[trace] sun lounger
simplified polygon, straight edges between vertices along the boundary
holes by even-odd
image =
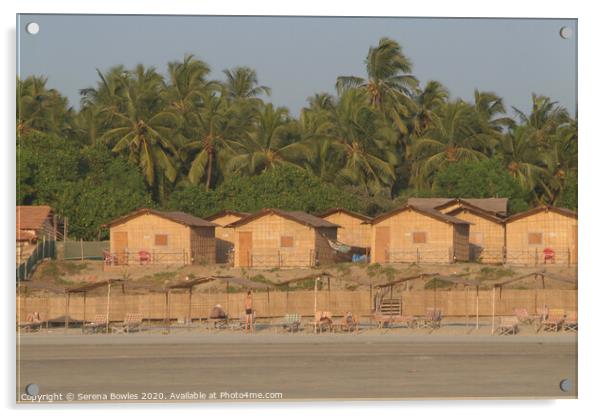
[[[529,314],[527,309],[525,308],[515,308],[514,311],[515,316],[519,323],[529,325],[541,319],[541,315],[531,315]]]
[[[18,324],[19,329],[23,330],[25,332],[35,332],[41,330],[43,323],[38,312],[33,312],[27,316],[26,321]]]
[[[578,328],[578,322],[577,311],[568,311],[566,317],[565,321],[563,323],[563,329],[567,331],[577,332]]]
[[[315,333],[324,331],[325,330],[332,330],[332,313],[325,311],[320,311],[315,313],[314,320],[311,324],[314,328]]]
[[[496,328],[496,332],[502,335],[515,335],[518,331],[519,319],[516,317],[502,317],[500,324]]]
[[[82,328],[82,332],[85,333],[89,331],[92,333],[99,332],[103,332],[106,330],[107,322],[107,318],[106,314],[98,314],[94,316],[93,321],[87,322],[83,324]]]
[[[380,304],[377,311],[374,314],[373,319],[377,324],[379,329],[392,323],[396,322],[394,318],[398,318],[401,317],[401,299],[383,299]]]
[[[542,323],[543,331],[551,331],[556,332],[562,329],[562,325],[565,319],[565,313],[564,309],[550,309],[548,313],[547,319],[543,320]]]
[[[339,330],[343,332],[350,332],[354,331],[359,332],[359,321],[356,316],[352,314],[348,314],[338,319],[332,323],[332,330]]]
[[[143,320],[143,315],[138,313],[127,313],[124,320],[122,324],[118,324],[111,327],[111,331],[118,334],[125,333],[129,333],[135,331],[141,331],[141,328]]]
[[[419,327],[434,329],[440,328],[441,324],[442,316],[442,311],[439,309],[431,308],[427,308],[426,315],[422,318],[416,321]]]
[[[301,316],[298,314],[287,314],[284,316],[283,323],[283,329],[284,329],[290,332],[295,332],[299,330],[301,326]]]

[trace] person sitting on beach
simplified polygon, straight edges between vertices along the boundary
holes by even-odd
[[[210,319],[224,319],[228,317],[220,304],[216,304],[212,309],[210,313]]]

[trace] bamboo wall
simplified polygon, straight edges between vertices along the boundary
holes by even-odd
[[[316,236],[314,228],[309,227],[275,214],[267,214],[235,228],[235,248],[234,267],[241,267],[240,258],[237,254],[241,249],[239,238],[240,232],[252,232],[252,247],[249,251],[252,267],[268,268],[273,267],[305,267],[312,266],[315,254]],[[281,236],[293,236],[293,247],[281,247]]]
[[[470,225],[461,224],[457,225],[453,225],[453,235],[454,239],[453,246],[453,253],[456,261],[469,261],[470,256],[469,245],[469,237]]]
[[[556,264],[577,264],[577,241],[576,230],[578,223],[577,219],[550,211],[543,211],[506,223],[506,230],[507,264],[544,264],[543,248],[552,248],[555,252]],[[528,233],[542,233],[542,244],[528,244]]]
[[[454,226],[412,210],[407,210],[389,217],[373,225],[371,237],[371,251],[373,255],[379,251],[379,246],[387,246],[387,243],[376,241],[376,227],[390,227],[390,239],[388,244],[387,258],[386,262],[392,263],[401,262],[416,262],[418,253],[420,261],[432,263],[450,263],[450,253],[453,249],[454,243]],[[426,232],[426,243],[420,244],[413,243],[413,232]],[[371,263],[377,262],[377,257],[372,256]]]
[[[370,247],[371,233],[371,224],[362,224],[363,220],[343,212],[336,212],[323,217],[323,219],[340,226],[337,233],[337,240],[345,244],[350,246],[366,248]]]
[[[117,252],[115,245],[113,236],[115,232],[126,232],[128,235],[128,244],[127,251],[137,255],[138,251],[144,250],[151,253],[156,252],[158,254],[152,262],[162,264],[181,263],[190,264],[190,231],[189,227],[152,214],[142,214],[110,228],[110,251],[113,253]],[[166,246],[160,245],[155,245],[155,234],[163,234],[168,235],[168,242]]]
[[[318,228],[314,230],[316,239],[315,244],[316,263],[320,265],[326,265],[335,263],[336,257],[336,252],[331,247],[328,241],[328,239],[335,241],[337,240],[338,233],[337,228]]]
[[[483,263],[499,263],[503,262],[503,256],[505,233],[504,225],[501,223],[497,223],[472,213],[466,210],[463,210],[453,215],[453,216],[471,223],[470,227],[469,238],[471,253],[469,258],[473,261],[479,261]],[[480,243],[476,240],[477,234],[483,239]]]
[[[214,228],[212,227],[190,227],[190,241],[192,258],[191,262],[195,264],[215,264],[216,260],[216,244]]]
[[[432,290],[395,292],[393,296],[402,298],[402,310],[404,315],[424,315],[428,307],[442,308],[443,315],[451,317],[475,316],[477,307],[476,291],[472,289],[465,290]],[[512,315],[514,308],[523,307],[534,313],[545,305],[549,308],[560,308],[577,311],[577,290],[557,290],[539,289],[521,290],[503,289],[501,295],[498,288],[495,297],[496,315]],[[269,293],[269,304],[267,292],[254,293],[253,304],[259,317],[282,317],[287,313],[298,313],[304,316],[313,316],[314,308],[314,291],[278,291]],[[141,313],[147,320],[163,320],[166,316],[167,308],[165,294],[159,293],[143,295],[123,295],[115,291],[111,298],[110,315],[111,321],[122,321],[127,313]],[[371,316],[372,303],[369,291],[330,291],[323,290],[318,292],[318,310],[327,310],[338,316],[350,311],[358,315]],[[227,294],[209,294],[193,293],[190,313],[193,319],[206,318],[211,308],[219,302],[231,317],[237,317],[243,312],[245,293]],[[66,299],[64,295],[44,298],[32,297],[17,297],[17,320],[26,318],[30,312],[39,312],[43,321],[54,318],[62,317],[65,313]],[[170,297],[169,317],[175,320],[188,317],[189,307],[189,294],[173,292]],[[85,320],[92,320],[96,314],[107,314],[107,296],[89,296],[86,300]],[[479,290],[479,314],[483,316],[492,315],[492,290]],[[79,320],[84,320],[83,296],[72,296],[70,302],[70,317]],[[390,297],[388,292],[384,292],[384,298]]]
[[[211,220],[211,222],[221,226],[215,227],[216,247],[216,263],[226,263],[230,262],[229,255],[234,249],[234,228],[224,228],[224,226],[234,222],[240,220],[241,216],[230,214],[227,214]]]

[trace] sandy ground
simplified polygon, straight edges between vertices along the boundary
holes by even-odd
[[[46,332],[20,336],[17,351],[17,398],[21,401],[27,383],[38,384],[40,394],[57,393],[66,401],[70,392],[76,401],[127,399],[133,402],[162,401],[186,401],[207,402],[214,394],[217,401],[233,401],[232,396],[242,397],[239,402],[257,394],[274,393],[284,401],[310,399],[543,398],[574,398],[577,394],[577,339],[575,333],[537,334],[527,331],[515,336],[491,336],[485,326],[468,334],[466,328],[447,326],[430,334],[422,330],[368,330],[355,334],[316,334],[310,333],[284,334],[267,328],[253,335],[230,331],[204,331],[175,329],[168,335],[150,332],[126,335],[81,335],[77,330]],[[567,392],[560,391],[559,384],[562,379],[570,379],[574,386]]]

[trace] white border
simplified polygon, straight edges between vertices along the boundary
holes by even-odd
[[[599,16],[591,2],[576,2],[558,1],[534,2],[511,0],[501,2],[426,0],[415,2],[404,1],[390,2],[376,0],[357,2],[349,0],[306,0],[298,2],[229,0],[225,1],[159,0],[133,1],[122,0],[68,1],[19,0],[18,4],[0,3],[4,51],[0,67],[3,97],[1,111],[3,171],[5,197],[2,207],[4,239],[1,255],[4,268],[5,319],[2,323],[9,346],[4,346],[2,356],[6,372],[2,382],[3,406],[14,411],[14,272],[12,268],[14,257],[14,182],[15,74],[15,13],[81,13],[170,14],[298,15],[502,17],[579,18],[579,23],[580,197],[580,268],[579,401],[496,402],[407,402],[385,403],[324,403],[265,406],[235,406],[226,408],[187,406],[150,406],[145,414],[159,416],[175,408],[177,414],[207,414],[223,416],[242,415],[280,416],[284,413],[291,417],[315,414],[364,417],[377,407],[379,414],[403,414],[411,417],[429,415],[450,417],[485,416],[489,417],[524,415],[569,416],[590,415],[588,409],[596,410],[597,389],[600,385],[598,346],[602,313],[595,295],[602,295],[599,283],[602,279],[596,258],[600,258],[598,247],[590,237],[602,236],[595,211],[598,207],[600,164],[602,152],[600,133],[600,78],[601,70],[598,40],[602,39]],[[25,414],[106,416],[121,410],[127,411],[141,407],[125,406],[81,409],[47,408],[40,410],[25,408]]]

